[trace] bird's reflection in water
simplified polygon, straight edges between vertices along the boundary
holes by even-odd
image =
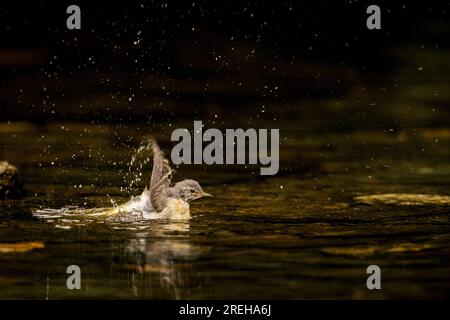
[[[87,256],[79,253],[79,246],[75,251],[79,259],[75,262],[83,268],[84,274],[88,277],[91,288],[101,286],[113,279],[121,290],[120,297],[130,297],[145,299],[186,299],[190,297],[190,291],[194,284],[192,264],[210,248],[204,246],[194,245],[190,236],[190,225],[189,220],[154,220],[120,221],[112,222],[104,220],[96,220],[68,217],[45,220],[56,228],[77,236],[85,253],[85,246],[90,243],[97,243],[98,238],[107,239],[108,246],[104,247],[97,246],[89,253],[89,259],[109,260],[109,272],[104,269],[97,269],[91,265],[87,266],[84,260]],[[63,265],[73,264],[73,256],[69,262],[64,261]],[[73,245],[69,244],[68,250],[72,250]],[[90,294],[87,289],[86,294]]]
[[[127,245],[126,250],[134,262],[127,265],[128,272],[131,271],[130,284],[132,288],[134,296],[140,298],[158,298],[181,299],[189,297],[189,288],[191,287],[189,273],[192,262],[200,256],[206,249],[192,244],[189,239],[189,222],[185,221],[176,222],[160,223],[149,231],[136,234],[136,238],[131,239]]]

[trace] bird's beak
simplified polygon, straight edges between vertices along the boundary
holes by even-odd
[[[212,197],[214,196],[210,194],[205,192],[202,192],[201,196],[204,197]]]

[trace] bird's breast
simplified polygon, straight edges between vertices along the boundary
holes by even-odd
[[[161,215],[168,218],[169,219],[189,219],[190,215],[189,204],[185,201],[181,199],[170,199],[169,197],[167,204],[167,205],[161,213]]]

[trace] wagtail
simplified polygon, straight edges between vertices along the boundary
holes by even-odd
[[[189,202],[204,197],[211,197],[213,196],[203,191],[200,185],[196,180],[188,179],[178,182],[172,186],[171,181],[173,171],[170,167],[169,162],[165,157],[155,139],[149,137],[148,142],[148,147],[151,151],[153,156],[153,166],[152,173],[149,185],[140,196],[135,197],[125,204],[118,207],[118,211],[133,212],[138,211],[142,212],[144,218],[183,219],[190,219],[190,214]]]

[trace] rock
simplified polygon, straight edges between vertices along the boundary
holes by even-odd
[[[39,241],[34,241],[36,242],[30,242],[8,243],[0,243],[0,253],[22,253],[31,251],[35,249],[43,249],[45,246],[43,242]]]
[[[410,206],[431,205],[450,205],[450,196],[442,195],[415,194],[406,194],[400,193],[398,194],[383,194],[375,195],[359,196],[354,198],[355,201],[359,203],[371,205],[377,204],[394,205]]]
[[[22,182],[19,175],[18,169],[14,166],[10,164],[6,161],[0,161],[0,199],[10,198],[14,198],[20,196],[24,193]]]

